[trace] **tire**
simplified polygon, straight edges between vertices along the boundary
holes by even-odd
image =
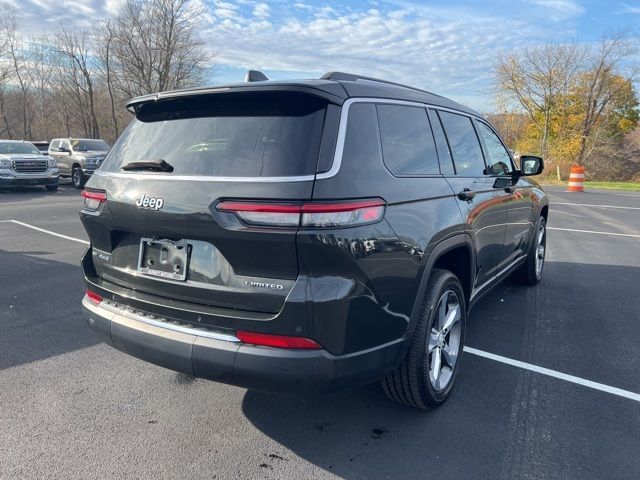
[[[396,402],[423,410],[441,405],[450,395],[459,370],[464,341],[464,335],[466,316],[466,304],[462,287],[457,277],[447,270],[435,269],[431,274],[414,334],[405,357],[397,368],[380,381],[387,396]],[[447,332],[439,333],[443,318],[447,319],[450,312],[456,319]],[[433,377],[434,355],[439,355],[441,364],[440,373],[435,381]],[[450,350],[445,354],[443,344]],[[452,313],[457,307],[457,313]]]
[[[546,223],[545,218],[541,216],[537,222],[535,231],[525,263],[516,270],[513,275],[513,279],[519,284],[531,286],[537,285],[541,281],[544,267],[546,250]]]
[[[86,183],[86,178],[80,167],[74,167],[72,170],[71,178],[73,184],[76,189],[81,189],[83,188],[85,183]]]
[[[58,190],[58,185],[48,185],[44,187],[46,188],[46,190],[50,192],[53,192]]]

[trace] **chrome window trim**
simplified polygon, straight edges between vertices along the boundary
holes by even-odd
[[[426,103],[374,97],[357,97],[348,99],[343,103],[341,111],[338,134],[332,167],[326,172],[313,175],[268,177],[239,177],[217,176],[179,175],[174,176],[161,173],[134,173],[104,172],[99,169],[93,175],[104,177],[136,179],[179,180],[215,182],[241,182],[264,183],[281,183],[302,182],[328,179],[334,177],[339,171],[341,166],[347,127],[349,108],[355,103],[389,104],[427,108],[443,111],[465,116],[471,119],[479,119],[484,121],[480,116],[454,109]]]
[[[331,178],[339,172],[341,166],[348,120],[348,112],[352,104],[357,103],[389,104],[423,108],[430,108],[436,110],[445,111],[465,116],[472,119],[481,117],[450,108],[425,103],[383,98],[367,97],[358,97],[356,98],[351,98],[344,102],[342,108],[336,149],[332,166],[330,170],[316,175],[318,180]]]

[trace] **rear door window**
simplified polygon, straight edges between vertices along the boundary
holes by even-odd
[[[378,104],[377,113],[381,138],[384,162],[387,168],[395,175],[418,175],[439,174],[440,172],[435,144],[426,110],[425,108],[397,105],[386,105]]]
[[[485,175],[485,166],[481,147],[473,125],[472,121],[469,117],[448,112],[441,111],[437,112],[441,119],[455,165],[457,175],[477,177]]]
[[[271,177],[313,175],[316,171],[326,103],[320,98],[305,94],[269,92],[270,93],[236,93],[205,95],[160,101],[141,105],[135,118],[104,159],[101,171],[122,172],[122,167],[131,162],[163,160],[175,168],[170,175],[189,175],[223,177]]]
[[[429,116],[434,137],[437,148],[440,164],[440,170],[443,175],[454,175],[455,173],[453,161],[448,143],[438,115],[434,110],[429,109]]]

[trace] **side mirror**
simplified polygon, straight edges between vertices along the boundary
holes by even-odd
[[[62,153],[70,153],[68,148],[64,147],[62,146],[58,148],[58,151]]]
[[[520,156],[520,170],[523,176],[529,176],[538,175],[543,172],[544,166],[544,161],[542,157],[532,156],[530,155]]]

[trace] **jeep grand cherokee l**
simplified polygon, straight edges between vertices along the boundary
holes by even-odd
[[[30,142],[19,140],[0,140],[0,188],[8,188],[24,186],[45,186],[46,190],[53,191],[58,190],[59,172],[55,160],[42,152]]]
[[[522,156],[518,169],[492,126],[477,113],[443,97],[409,87],[343,73],[331,73],[316,81],[262,81],[162,93],[132,99],[127,106],[136,116],[87,184],[81,218],[92,243],[82,261],[87,290],[82,308],[89,325],[115,348],[162,366],[199,377],[266,391],[310,393],[348,388],[380,380],[388,396],[418,409],[440,404],[448,397],[459,369],[467,314],[477,299],[510,274],[529,286],[540,282],[544,263],[548,201],[542,189],[526,177],[542,171],[542,158]]]

